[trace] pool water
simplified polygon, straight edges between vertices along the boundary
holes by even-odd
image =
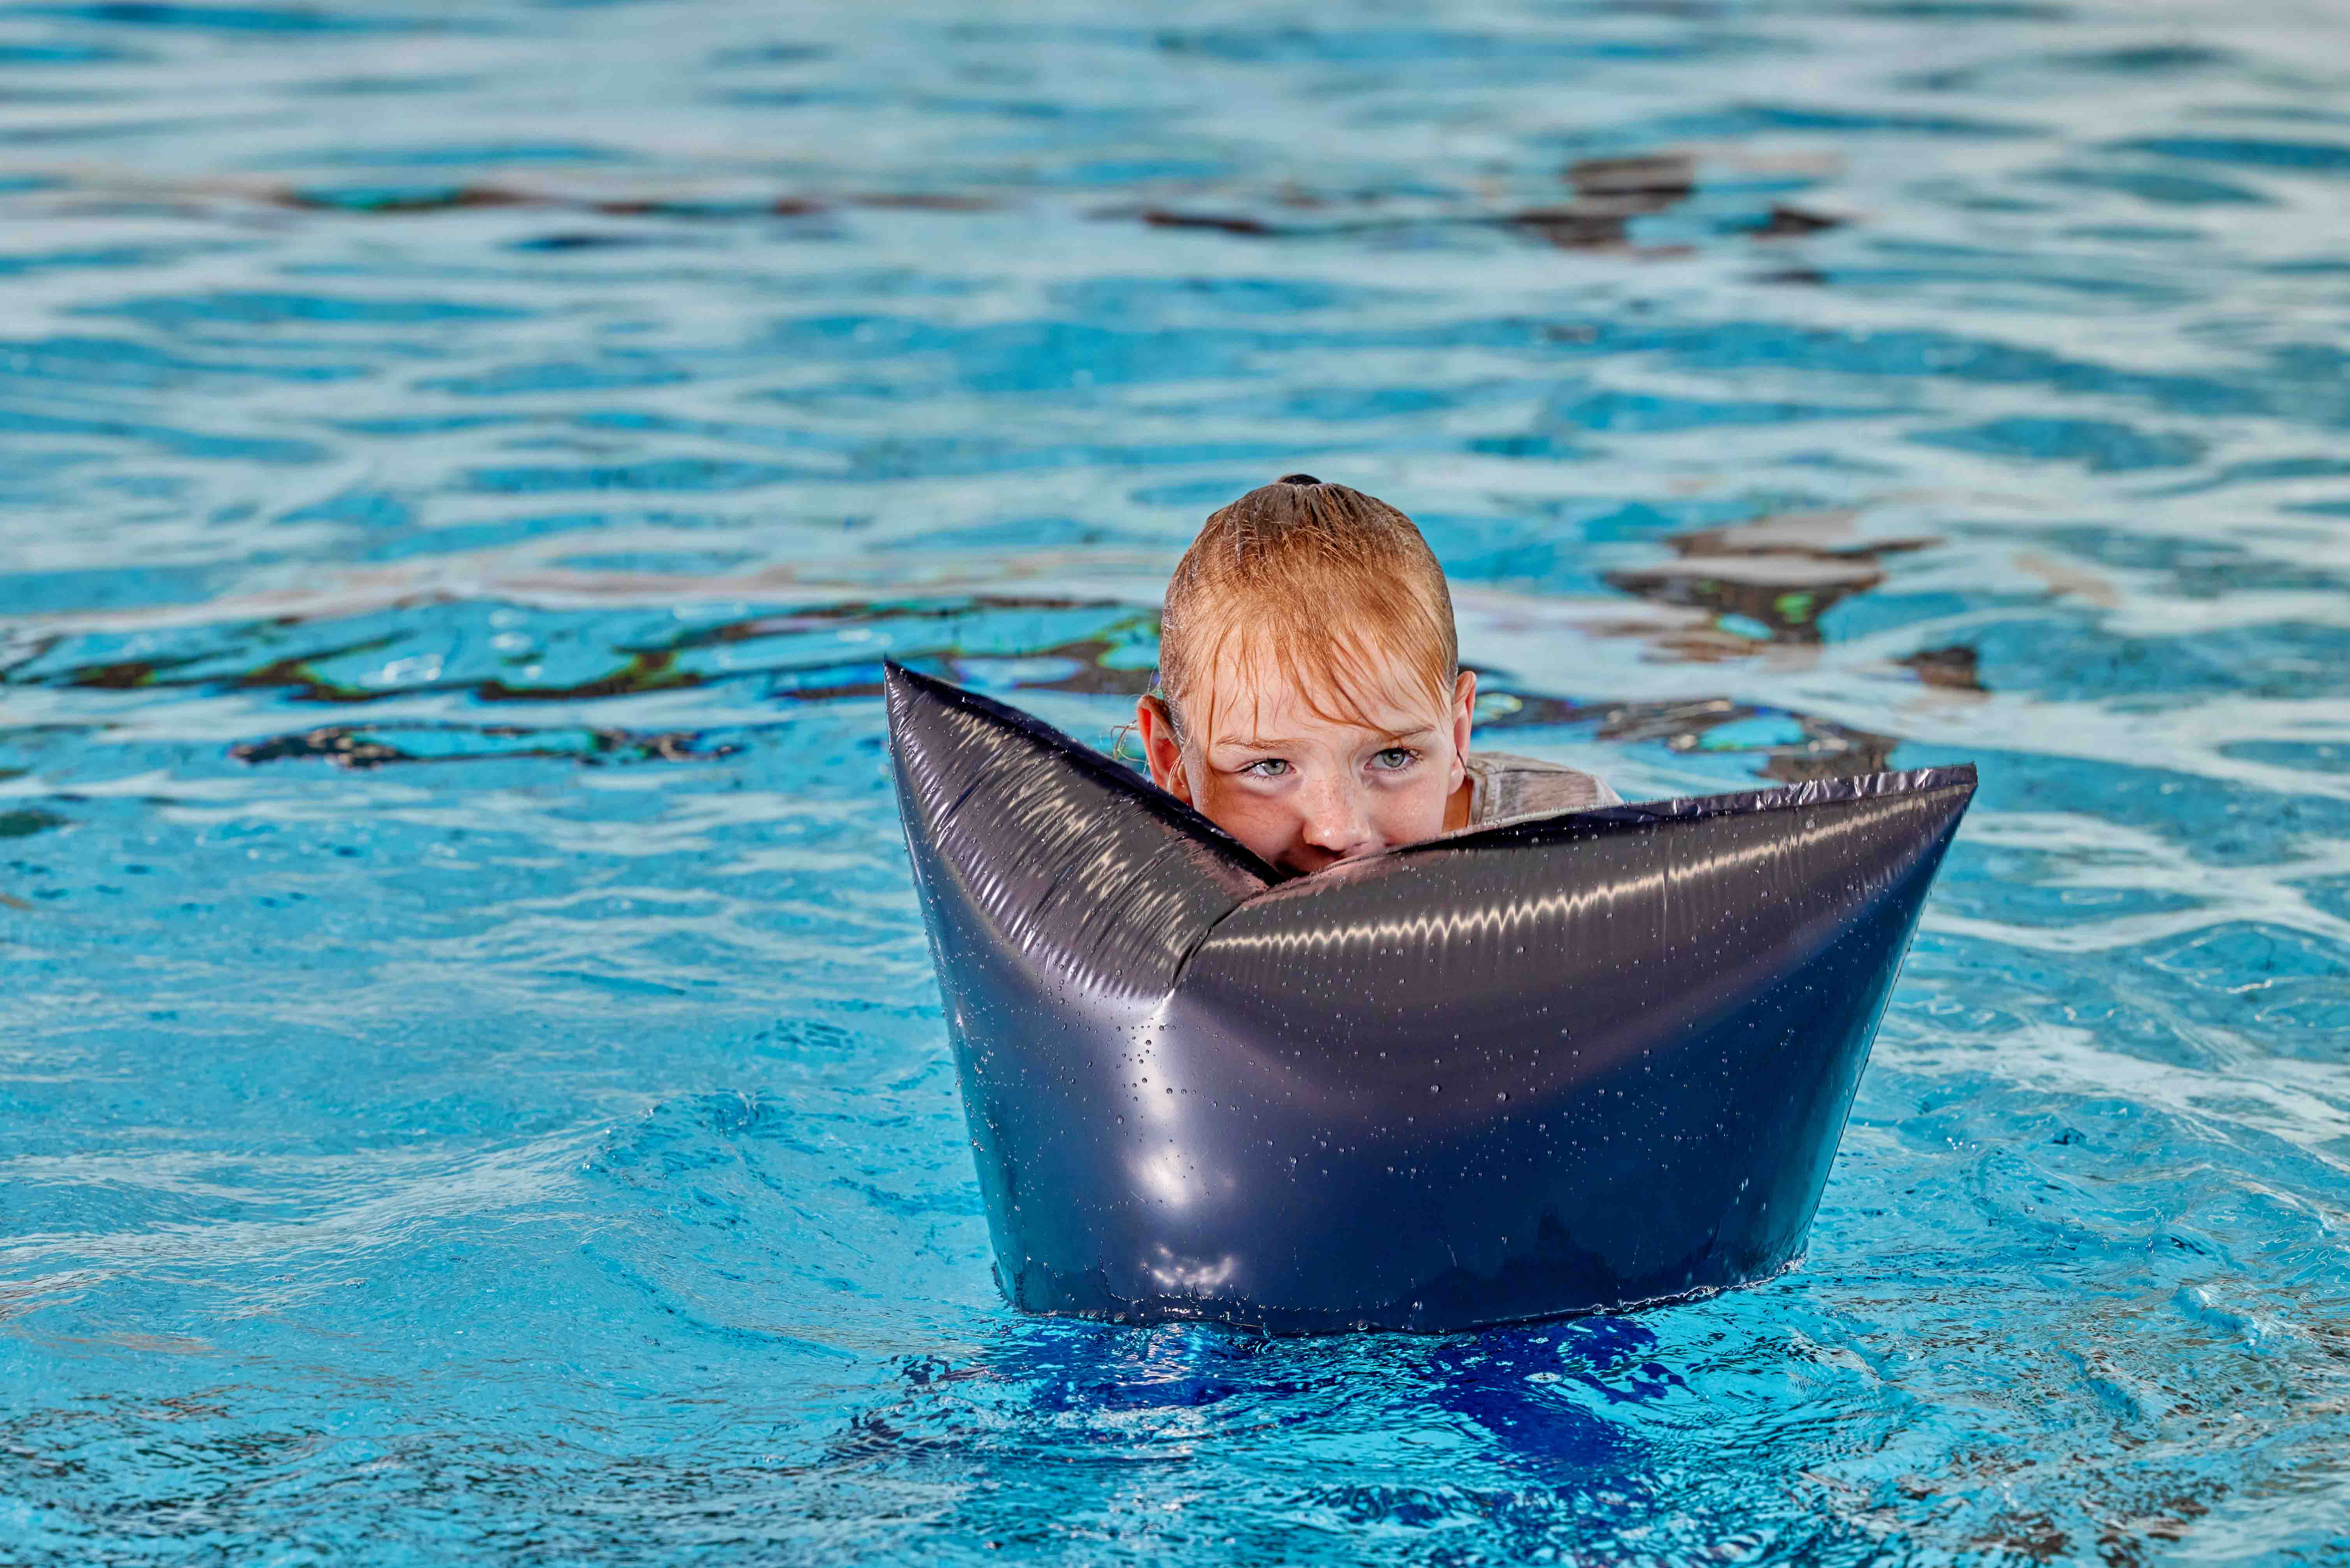
[[[1191,5],[254,2],[10,5],[0,16],[0,1552],[8,1564],[771,1563],[2318,1563],[2350,1550],[2350,35],[2320,0],[1495,0]],[[1001,1303],[882,755],[881,657],[980,685],[1105,745],[1149,675],[1159,585],[1207,509],[1292,469],[1357,483],[1412,511],[1452,574],[1491,746],[1598,768],[1629,798],[1973,759],[1984,781],[1894,999],[1800,1270],[1700,1304],[1453,1338],[1297,1340],[1018,1319]]]

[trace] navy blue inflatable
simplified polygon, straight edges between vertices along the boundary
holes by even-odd
[[[1971,766],[1894,773],[1577,813],[1473,830],[1287,880],[1194,811],[1098,753],[987,698],[891,667],[887,701],[900,809],[937,967],[1002,1287],[1018,1308],[1136,1323],[1199,1318],[1284,1333],[1367,1329],[1441,1331],[1665,1301],[1770,1276],[1800,1254],[1868,1047],[1928,888],[1975,787]]]

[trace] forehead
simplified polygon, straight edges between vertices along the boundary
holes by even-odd
[[[1201,720],[1203,745],[1261,737],[1301,738],[1345,732],[1409,733],[1442,723],[1447,706],[1425,677],[1388,652],[1368,649],[1362,659],[1326,670],[1291,667],[1270,649],[1260,647],[1227,649],[1209,670],[1188,708]]]

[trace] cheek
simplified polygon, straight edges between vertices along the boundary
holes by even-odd
[[[1382,837],[1396,845],[1417,842],[1440,835],[1444,829],[1444,819],[1452,787],[1448,768],[1431,764],[1422,769],[1409,784],[1378,792],[1375,819]]]
[[[1283,802],[1232,784],[1213,774],[1197,802],[1200,812],[1264,859],[1274,860],[1291,847],[1298,836],[1300,823],[1296,811]]]

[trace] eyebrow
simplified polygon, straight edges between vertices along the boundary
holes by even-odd
[[[1269,751],[1284,749],[1296,743],[1295,738],[1253,736],[1246,737],[1227,736],[1217,738],[1210,742],[1209,750],[1229,747],[1255,751]],[[1392,742],[1439,732],[1440,725],[1429,724],[1408,730],[1380,732],[1377,738]]]

